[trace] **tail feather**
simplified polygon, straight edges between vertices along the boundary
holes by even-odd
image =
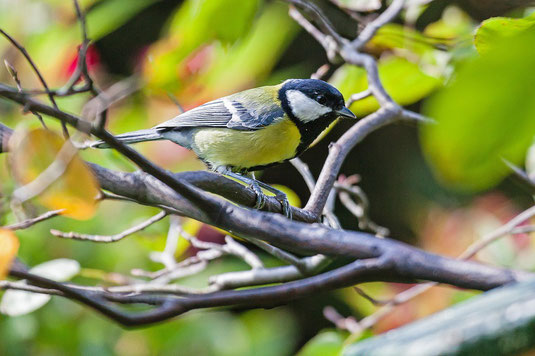
[[[126,144],[130,144],[140,142],[159,140],[164,139],[160,133],[160,130],[154,129],[146,129],[144,130],[140,130],[127,133],[115,136],[115,138]],[[94,148],[109,148],[110,146],[106,143],[102,141],[97,141],[90,144],[89,147]]]

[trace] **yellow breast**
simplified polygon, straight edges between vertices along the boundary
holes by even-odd
[[[198,156],[215,167],[220,166],[232,166],[240,169],[267,165],[294,158],[301,136],[298,129],[290,119],[285,118],[264,128],[253,131],[242,131],[223,128],[201,128],[194,136],[194,142],[193,149]]]

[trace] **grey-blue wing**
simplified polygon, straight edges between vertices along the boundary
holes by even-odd
[[[186,112],[174,118],[156,126],[155,128],[179,129],[189,127],[215,127],[228,128],[238,130],[258,130],[270,124],[276,119],[284,116],[284,112],[279,105],[264,94],[262,88],[255,88],[215,100],[202,105]]]

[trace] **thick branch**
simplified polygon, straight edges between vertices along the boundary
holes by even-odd
[[[504,270],[471,262],[459,261],[431,254],[390,239],[378,239],[370,234],[340,230],[334,230],[318,224],[308,224],[289,220],[280,215],[240,208],[224,201],[215,199],[211,202],[218,205],[214,214],[202,214],[197,209],[195,218],[235,234],[254,239],[259,239],[284,249],[307,254],[321,253],[330,255],[360,258],[375,258],[387,254],[395,258],[395,273],[390,275],[391,278],[401,280],[431,280],[467,288],[488,289],[513,281],[526,274]],[[181,210],[188,201],[153,178],[143,173],[120,173],[92,165],[103,188],[139,201],[151,204],[159,204]],[[184,172],[173,175],[179,179]],[[122,179],[116,181],[118,173]],[[194,175],[199,172],[189,172]]]

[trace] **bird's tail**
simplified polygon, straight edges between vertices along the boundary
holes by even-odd
[[[150,129],[140,130],[127,133],[115,136],[115,138],[126,144],[130,144],[139,142],[159,140],[164,139],[161,134],[159,129]],[[89,144],[88,147],[95,148],[109,148],[110,146],[106,143],[102,141],[97,141]]]

